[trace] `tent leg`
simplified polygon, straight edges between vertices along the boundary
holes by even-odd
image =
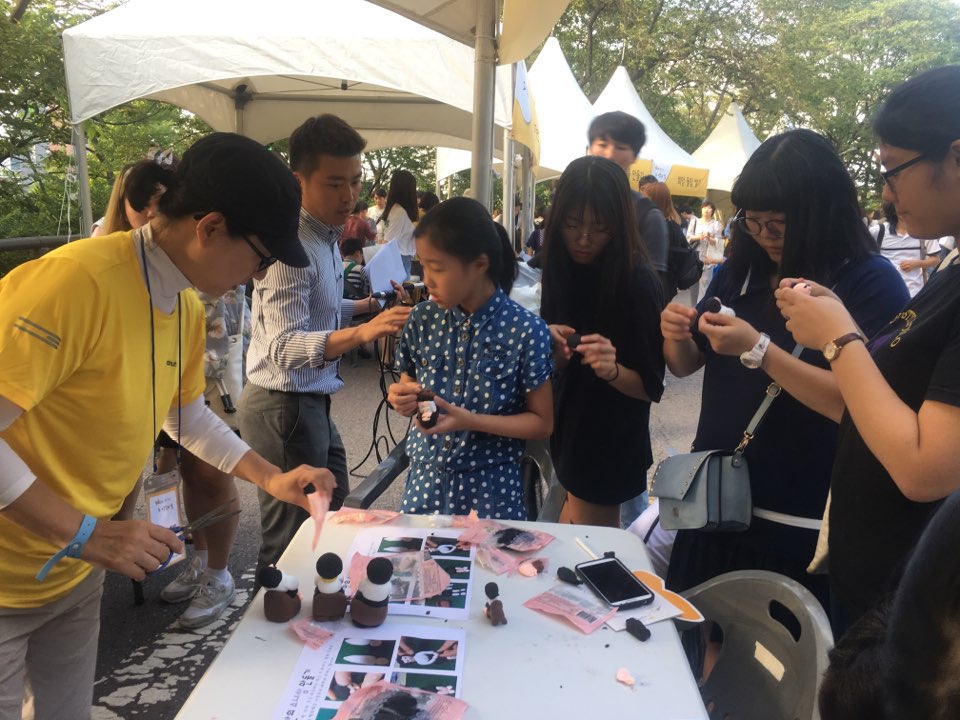
[[[514,220],[515,210],[515,173],[512,159],[514,152],[514,142],[509,136],[509,129],[504,129],[503,149],[502,202],[502,223],[516,250],[515,226]]]
[[[481,0],[477,5],[477,19],[475,37],[474,111],[472,121],[473,147],[473,160],[471,170],[471,185],[473,197],[490,210],[492,197],[492,176],[491,160],[493,153],[494,107],[496,56],[496,14],[497,0]]]
[[[534,203],[535,199],[535,181],[533,172],[531,151],[526,146],[522,146],[521,177],[521,195],[522,209],[520,223],[522,236],[520,240],[521,246],[533,230],[533,223],[535,211]]]
[[[86,154],[86,137],[83,123],[73,124],[73,142],[79,185],[81,212],[81,237],[89,237],[92,231],[92,212],[89,181],[89,173]]]

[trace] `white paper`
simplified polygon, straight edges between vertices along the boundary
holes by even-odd
[[[389,615],[408,615],[448,619],[468,619],[470,611],[470,599],[475,569],[475,547],[460,549],[456,544],[463,529],[428,530],[428,529],[377,527],[358,532],[345,564],[349,568],[352,555],[357,552],[371,556],[395,556],[399,553],[428,551],[431,556],[451,578],[451,583],[441,594],[425,600],[399,599],[390,601]],[[405,583],[408,598],[413,589],[408,579],[395,574],[392,581],[394,587],[391,593],[393,597],[403,596]],[[353,591],[347,586],[348,594]]]
[[[363,247],[364,264],[369,264],[372,259],[378,252],[381,249],[382,245],[373,245]]]
[[[312,720],[333,718],[339,706],[356,690],[383,679],[394,684],[461,697],[466,633],[462,628],[395,625],[388,622],[377,628],[363,629],[353,627],[348,620],[329,624],[329,629],[336,634],[318,649],[304,648],[290,677],[280,701],[273,712],[273,720]]]
[[[654,597],[653,603],[630,610],[621,610],[612,618],[606,622],[607,626],[618,632],[626,629],[626,623],[629,618],[638,618],[643,624],[647,626],[660,621],[676,617],[682,615],[682,610],[659,594],[654,591]]]
[[[402,262],[401,255],[396,241],[393,240],[386,244],[378,247],[381,249],[368,261],[366,268],[372,292],[389,292],[393,290],[391,280],[401,284],[408,276]]]

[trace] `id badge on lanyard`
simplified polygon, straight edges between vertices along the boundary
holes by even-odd
[[[180,527],[185,523],[181,520],[180,509],[181,505],[180,490],[181,475],[179,465],[166,473],[159,474],[155,471],[145,474],[143,486],[147,516],[148,521],[156,525],[166,528]],[[186,558],[185,552],[174,555],[166,565],[172,565]]]

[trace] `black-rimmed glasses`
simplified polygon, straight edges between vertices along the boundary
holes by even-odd
[[[922,161],[929,159],[926,154],[921,153],[921,154],[889,170],[881,172],[881,176],[886,184],[892,188],[894,187],[892,181],[895,176],[904,170]]]
[[[759,236],[765,227],[769,236],[773,239],[779,239],[783,237],[785,233],[786,223],[784,220],[774,220],[762,221],[741,215],[735,218],[736,223],[739,228],[752,236]]]
[[[276,257],[271,255],[269,256],[262,253],[247,236],[241,236],[242,238],[249,246],[252,249],[259,259],[259,263],[256,272],[258,273],[267,269],[275,263],[279,259]]]

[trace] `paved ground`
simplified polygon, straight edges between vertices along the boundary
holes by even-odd
[[[249,485],[240,482],[242,511],[237,543],[231,558],[231,570],[237,583],[237,596],[228,614],[208,627],[195,631],[180,629],[177,618],[187,604],[168,605],[159,600],[159,592],[180,570],[174,566],[145,583],[146,604],[134,606],[130,580],[108,574],[101,611],[102,623],[94,707],[94,720],[171,720],[224,643],[251,598],[252,574],[260,538],[256,494]],[[356,471],[362,478],[376,465],[375,452],[367,457],[373,442],[373,417],[381,399],[379,374],[375,361],[362,359],[357,367],[344,366],[342,371],[347,387],[333,399],[334,417],[344,439],[351,467],[367,459]],[[702,372],[681,381],[668,375],[666,392],[660,404],[654,406],[650,426],[655,460],[688,449],[693,438],[699,409]],[[375,504],[379,507],[399,509],[399,482]],[[399,438],[405,427],[391,411],[393,431]],[[380,433],[386,432],[381,414]]]

